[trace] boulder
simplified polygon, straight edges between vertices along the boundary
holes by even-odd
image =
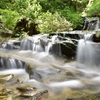
[[[78,39],[79,41],[82,37],[83,39],[83,35],[81,31],[74,31],[70,32],[66,32],[58,33],[53,33],[46,35],[47,34],[37,35],[32,36],[34,37],[29,37],[26,39],[22,40],[20,47],[22,47],[19,49],[24,50],[30,50],[40,52],[44,52],[42,51],[49,53],[60,56],[64,56],[68,58],[75,58],[76,54],[76,50],[78,42]]]
[[[54,45],[53,43],[49,51],[49,52],[56,55],[61,56],[68,57],[66,58],[72,59],[76,57],[76,54],[78,42],[82,37],[83,39],[83,34],[73,32],[71,33],[59,33],[58,36],[58,41],[54,42]]]

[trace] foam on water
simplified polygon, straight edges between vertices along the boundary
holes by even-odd
[[[65,87],[76,88],[82,88],[84,85],[78,80],[70,80],[68,81],[60,82],[50,83],[50,86],[53,87],[59,87],[57,88],[61,87]]]

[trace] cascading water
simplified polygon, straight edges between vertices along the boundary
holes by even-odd
[[[96,43],[91,41],[84,41],[83,39],[79,41],[78,50],[77,61],[80,67],[80,64],[82,64],[87,67],[90,68],[94,66],[95,69],[97,66],[97,70],[100,65],[100,54],[99,56],[100,52],[100,43]]]
[[[48,44],[48,47],[47,45],[45,51],[48,52],[49,52],[50,49],[54,43],[55,43],[58,38],[57,37],[59,36],[55,35],[54,35]]]
[[[89,68],[91,68],[91,67],[98,70],[100,68],[98,68],[100,65],[100,55],[99,57],[100,51],[100,30],[99,32],[100,27],[100,25],[99,27],[100,22],[98,17],[93,17],[95,18],[86,18],[86,22],[87,22],[88,21],[89,23],[87,29],[90,30],[95,30],[91,32],[90,33],[85,35],[84,38],[85,39],[81,39],[78,44],[77,59],[77,66],[85,66]],[[86,27],[86,23],[85,23],[85,26],[83,27]]]
[[[36,35],[32,37],[29,37],[21,42],[20,49],[23,50],[32,50],[34,52],[44,52],[48,54],[54,54],[60,56],[66,56],[70,58],[74,55],[75,57],[76,52],[75,54],[76,49],[77,45],[76,47],[78,41],[81,37],[82,33],[81,35],[81,32],[61,32],[63,33],[55,34],[56,33],[50,34],[46,34]]]
[[[11,69],[24,68],[24,65],[22,61],[11,58],[1,57],[0,60],[0,69],[4,70],[5,69]]]
[[[87,17],[86,16],[84,25],[83,30],[98,30],[100,27],[100,22],[99,17]]]
[[[30,37],[28,39],[26,39],[21,42],[21,45],[20,48],[21,50],[32,50],[32,51],[42,52],[45,51],[45,48],[47,43],[45,43],[45,41],[42,41],[43,38],[47,37],[47,35],[37,35],[33,37]],[[47,42],[47,41],[46,41]]]
[[[50,38],[48,38],[48,34],[43,34],[45,35],[37,35],[33,37],[29,37],[29,38],[22,41],[21,44],[20,49],[23,50],[30,50],[38,52],[44,52],[49,53],[50,49],[52,48],[53,44],[57,43],[57,41],[59,41],[58,37],[59,36],[55,35]],[[58,46],[57,52],[60,52],[61,54],[60,47],[61,46]]]
[[[25,82],[20,82],[18,79],[20,78],[17,78],[17,81],[20,83],[15,83],[21,86],[33,86],[37,87],[37,90],[43,88],[41,89],[45,89],[49,90],[49,98],[46,100],[58,100],[60,97],[61,99],[60,100],[66,100],[67,97],[66,94],[70,94],[70,92],[77,91],[79,92],[86,89],[90,91],[91,90],[97,91],[97,89],[100,85],[99,86],[100,82],[99,80],[100,78],[100,74],[98,71],[94,70],[92,66],[96,67],[99,66],[100,59],[98,53],[100,53],[99,48],[99,43],[94,43],[91,41],[87,41],[83,39],[79,41],[78,48],[78,54],[77,59],[78,63],[77,67],[75,62],[65,62],[65,59],[64,59],[57,57],[53,57],[55,56],[49,54],[50,51],[55,50],[55,52],[60,53],[61,53],[61,48],[59,44],[59,43],[66,42],[73,44],[73,42],[74,41],[76,42],[75,39],[72,39],[73,41],[72,41],[67,37],[65,37],[66,35],[65,33],[63,34],[57,35],[52,35],[50,38],[48,34],[46,35],[41,35],[32,37],[28,37],[28,39],[23,40],[20,45],[20,49],[13,51],[5,50],[1,49],[0,54],[1,58],[0,59],[0,65],[1,69],[4,69],[0,73],[10,73],[15,75],[17,73],[19,77],[21,76],[18,74],[20,70],[9,70],[8,72],[4,70],[5,69],[18,68],[24,68],[24,69],[20,71],[23,73],[22,76],[25,74],[29,79]],[[59,36],[63,35],[64,37],[64,38],[63,38]],[[24,78],[22,77],[23,80],[26,79],[24,75]],[[52,49],[52,47],[54,44],[54,49]],[[18,99],[21,100],[27,100],[25,99]],[[55,47],[54,43],[55,44],[58,43]],[[70,35],[68,34],[67,34],[68,36]],[[71,52],[70,49],[69,52]],[[26,73],[27,71],[28,75]],[[72,33],[71,36],[73,35]],[[87,69],[88,67],[88,71]],[[29,74],[29,78],[28,76]]]

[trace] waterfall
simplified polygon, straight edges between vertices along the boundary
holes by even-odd
[[[0,69],[12,69],[23,68],[24,66],[23,62],[22,61],[11,58],[0,57]]]
[[[84,26],[84,28],[82,29],[93,30],[95,31],[92,31],[88,34],[84,35],[84,39],[81,39],[78,44],[77,53],[77,66],[84,66],[88,68],[94,67],[92,68],[97,69],[98,69],[98,68],[100,65],[100,55],[99,57],[100,51],[100,30],[99,32],[100,26],[100,22],[98,17],[91,17],[93,18],[86,17],[85,23]]]
[[[8,58],[0,57],[0,68],[4,69],[6,65],[7,59]]]
[[[53,44],[57,43],[58,39],[58,35],[56,35],[52,36],[52,37],[48,43],[47,47],[45,48],[45,52],[49,53],[51,48],[52,48]],[[60,49],[56,50],[59,52]]]
[[[30,50],[39,52],[43,52],[45,48],[44,47],[45,44],[44,43],[46,42],[42,41],[42,38],[46,38],[44,37],[48,35],[43,35],[39,34],[41,35],[35,35],[32,37],[28,37],[27,39],[23,40],[22,40],[20,48],[22,50]]]
[[[100,35],[99,31],[94,32],[96,31],[92,32],[90,33],[92,34],[86,34],[84,37],[84,39],[81,39],[78,44],[77,53],[77,66],[80,66],[80,64],[84,66],[93,67],[94,68],[98,68],[100,65],[100,54],[99,56],[100,52]],[[97,33],[97,38],[96,36]]]
[[[22,50],[32,50],[33,49],[32,46],[32,42],[27,39],[23,40],[22,40],[20,48]]]
[[[100,29],[100,21],[99,17],[87,17],[86,16],[84,25],[83,30],[96,30]]]
[[[48,54],[52,54],[56,55],[61,56],[63,55],[71,58],[72,55],[75,55],[75,51],[73,50],[76,50],[76,46],[78,41],[81,37],[83,33],[79,31],[80,32],[76,31],[71,31],[73,32],[65,32],[59,33],[45,34],[35,35],[31,37],[29,37],[26,39],[21,41],[21,44],[20,49],[23,50],[30,50],[34,52],[44,52]]]
[[[38,52],[45,52],[49,54],[53,45],[57,43],[59,40],[58,35],[50,36],[52,37],[48,38],[48,34],[43,34],[45,35],[41,34],[43,35],[38,35],[31,37],[27,38],[29,39],[22,40],[20,48],[22,50],[30,50]],[[58,45],[58,47],[56,48],[58,48],[56,52],[61,52],[60,49],[60,45]]]
[[[89,32],[89,34],[84,35],[84,39],[80,39],[82,33],[82,37],[85,32],[79,31],[74,31],[70,32],[64,32],[56,34],[57,33],[49,34],[43,34],[35,35],[31,37],[27,37],[27,38],[19,42],[20,41],[10,41],[1,45],[2,49],[0,49],[0,74],[7,74],[9,73],[14,75],[14,77],[11,81],[7,82],[6,86],[2,86],[6,88],[8,86],[7,90],[5,90],[7,94],[9,91],[12,95],[18,93],[16,92],[12,92],[17,89],[17,86],[22,86],[22,90],[24,87],[25,89],[25,100],[29,98],[30,99],[26,93],[27,93],[31,94],[31,91],[27,91],[27,85],[32,91],[33,87],[36,87],[36,91],[32,92],[33,94],[38,93],[38,89],[44,89],[49,90],[49,94],[51,91],[51,94],[49,98],[51,100],[57,100],[52,98],[60,95],[61,93],[61,98],[56,97],[58,98],[56,99],[63,100],[67,100],[66,97],[66,93],[70,94],[70,91],[68,92],[65,90],[70,89],[72,92],[73,90],[77,91],[78,89],[79,93],[78,93],[80,96],[80,90],[84,91],[85,90],[93,91],[93,92],[100,87],[100,72],[99,68],[100,64],[100,44],[98,40],[94,41],[93,42],[93,37],[96,32],[96,31]],[[77,61],[75,59],[71,60],[67,59],[68,56],[68,58],[72,58],[74,54],[75,56],[77,44],[78,42],[77,55]],[[96,24],[97,26],[95,26],[95,30],[98,30],[98,26],[100,24]],[[88,27],[88,29],[94,29],[94,24],[92,27]],[[17,97],[20,96],[21,98],[24,97],[20,95],[19,91]],[[62,55],[66,54],[67,56],[63,58]],[[10,88],[9,86],[11,83],[12,87]],[[9,89],[13,89],[11,93]],[[61,57],[55,56],[53,55],[58,55]],[[2,80],[2,76],[1,78],[0,82]],[[70,61],[71,62],[66,62],[66,61]],[[76,67],[76,62],[77,62],[77,66]],[[1,91],[4,92],[4,89]],[[99,23],[99,19],[97,22]],[[12,80],[15,80],[15,82],[13,81]],[[23,93],[22,94],[24,93],[23,89]]]
[[[5,57],[1,57],[0,60],[0,67],[1,69],[5,69],[24,68],[24,65],[22,61],[26,61],[25,62],[29,61],[30,63],[34,63],[36,65],[33,61],[34,59],[38,60],[42,60],[44,61],[46,57],[53,54],[54,55],[56,55],[62,57],[62,56],[67,57],[72,59],[73,55],[75,56],[75,54],[74,50],[76,50],[76,45],[75,47],[74,40],[76,44],[78,42],[74,39],[80,39],[80,35],[79,37],[80,31],[79,34],[75,34],[78,32],[75,33],[75,31],[73,32],[65,32],[59,33],[47,34],[43,34],[35,35],[31,37],[26,37],[28,38],[21,40],[19,43],[18,39],[16,42],[16,40],[12,41],[11,40],[7,42],[6,42],[1,46],[2,48],[0,52],[2,52],[4,49],[4,53]],[[17,57],[18,56],[14,57],[13,58],[14,53],[19,52],[17,51],[24,52],[26,53],[24,55],[26,55],[24,58],[22,55],[23,59],[19,60],[21,59],[16,60]],[[23,53],[20,53],[20,57],[21,55]],[[28,52],[30,53],[27,54],[27,52]],[[8,57],[5,56],[8,55]],[[47,60],[49,59],[48,57]],[[9,43],[9,47],[8,45]],[[11,55],[12,57],[10,57]],[[26,60],[23,60],[24,59]]]
[[[8,59],[7,64],[8,67],[11,68],[17,68],[17,65],[15,59]]]
[[[82,65],[88,68],[94,67],[94,69],[98,69],[98,68],[100,65],[100,54],[99,56],[100,52],[100,43],[96,43],[91,41],[86,41],[83,39],[79,41],[77,55],[77,62],[78,66]]]
[[[100,29],[100,21],[98,17],[97,18],[97,23],[95,29],[96,30]]]

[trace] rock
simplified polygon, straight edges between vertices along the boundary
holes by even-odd
[[[13,92],[13,90],[8,88],[3,88],[2,91],[2,93],[8,94],[12,94]]]
[[[39,90],[37,91],[29,91],[25,92],[27,91],[20,92],[20,95],[15,97],[14,100],[25,100],[23,99],[28,100],[42,100],[40,99],[48,96],[48,90]]]
[[[74,31],[73,32],[69,32],[68,34],[68,32],[62,33],[58,33],[58,38],[57,36],[58,40],[59,41],[54,41],[54,42],[51,47],[49,51],[50,53],[60,56],[64,56],[70,59],[72,59],[76,58],[76,54],[78,41],[79,40],[82,38],[83,38],[83,34],[80,34],[80,32]]]
[[[94,30],[98,28],[100,28],[100,26],[97,25],[100,23],[99,21],[99,17],[85,17],[83,30]]]
[[[85,41],[88,41],[100,43],[100,30],[96,31],[95,32],[90,34],[86,34],[84,38],[85,38]]]
[[[21,41],[17,40],[9,40],[9,41],[2,44],[2,48],[5,48],[11,50],[20,50],[18,49],[24,50],[28,50],[40,52],[49,52],[56,55],[60,56],[64,56],[68,58],[75,58],[77,45],[79,39],[83,38],[83,35],[81,31],[71,31],[73,32],[69,32],[55,33],[50,34],[34,35],[33,37],[29,37]]]
[[[6,82],[11,80],[14,76],[13,74],[7,74],[5,75],[0,75],[0,82]]]
[[[24,86],[22,86],[15,88],[22,92],[27,91],[32,91],[36,90],[36,87]]]
[[[48,94],[48,90],[39,90],[41,91],[31,92],[26,92],[28,93],[24,92],[19,95],[21,96],[26,97],[35,97],[39,98],[41,96],[45,94]]]
[[[36,100],[31,98],[33,97],[27,97],[19,96],[15,96],[17,97],[13,98],[13,100]]]
[[[50,50],[51,53],[59,56],[64,56],[70,59],[71,59],[75,58],[76,54],[76,52],[77,46],[73,43],[68,42],[70,43],[67,42],[64,42],[62,43],[57,43],[53,45],[52,46]],[[60,49],[59,50],[59,48],[60,48]]]
[[[43,80],[46,80],[47,78],[48,80],[51,78],[55,76],[56,77],[57,75],[62,75],[62,74],[65,74],[63,71],[60,70],[55,68],[44,68],[44,69],[38,69],[34,71],[32,74],[34,75],[31,75],[31,78],[33,79],[33,78],[37,80],[42,80],[43,81]],[[48,79],[49,78],[49,79]]]
[[[2,48],[8,49],[11,50],[16,50],[20,49],[20,41],[18,40],[9,40],[9,41],[2,44]]]
[[[75,39],[79,40],[79,39],[83,38],[84,34],[83,35],[81,31],[73,31],[71,32],[66,32],[58,33],[59,37],[59,38],[63,39],[66,38]]]
[[[0,100],[12,100],[12,99],[10,95],[4,93],[0,93]]]

